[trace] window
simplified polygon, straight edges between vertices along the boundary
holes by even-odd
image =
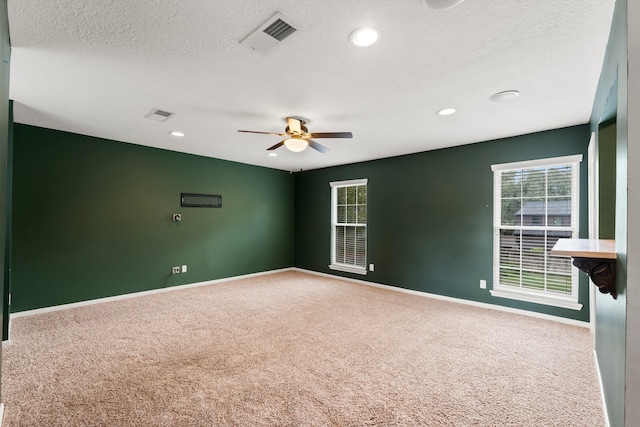
[[[367,213],[367,179],[344,181],[330,183],[331,191],[332,223],[331,260],[330,269],[361,274],[366,274]]]
[[[491,166],[494,173],[494,282],[492,296],[509,298],[579,310],[583,307],[578,302],[578,270],[572,266],[570,257],[550,255],[550,251],[559,238],[577,238],[579,229],[578,213],[579,201],[579,165],[582,159],[582,155],[496,165]]]

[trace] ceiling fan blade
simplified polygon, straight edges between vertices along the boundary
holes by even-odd
[[[305,135],[305,138],[352,138],[353,134],[350,132],[321,132],[319,133],[310,133]]]
[[[284,140],[268,148],[267,151],[274,150],[284,145]]]
[[[288,135],[286,134],[270,132],[252,131],[246,130],[238,130],[238,132],[250,133],[263,134],[272,135],[283,136],[283,137]]]
[[[328,148],[310,139],[306,139],[307,142],[310,147],[322,153],[324,153],[329,150]]]
[[[300,120],[294,118],[288,117],[287,118],[287,123],[290,131],[294,134],[301,134],[302,132],[301,127],[302,125]]]

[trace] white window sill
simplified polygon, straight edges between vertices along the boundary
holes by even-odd
[[[328,267],[332,270],[340,271],[358,274],[366,275],[368,273],[367,272],[366,268],[349,265],[343,264],[330,264]]]
[[[495,297],[511,299],[534,303],[558,307],[579,311],[582,309],[583,305],[574,301],[563,298],[537,294],[530,293],[525,291],[521,291],[513,289],[495,289],[490,291],[491,295]]]

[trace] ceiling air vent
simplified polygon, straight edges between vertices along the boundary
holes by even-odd
[[[242,40],[240,44],[244,45],[262,54],[264,54],[277,45],[292,34],[297,30],[290,20],[279,13],[277,13],[264,23],[257,29]]]
[[[154,108],[149,113],[145,115],[145,118],[148,118],[154,120],[161,121],[165,121],[175,115],[175,113],[173,113],[158,109]]]
[[[297,30],[295,28],[286,22],[281,19],[277,19],[277,20],[263,30],[263,32],[279,41],[283,40]]]

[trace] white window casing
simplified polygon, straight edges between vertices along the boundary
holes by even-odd
[[[550,251],[558,238],[577,238],[579,230],[579,172],[582,155],[577,155],[495,165],[491,167],[494,174],[494,227],[493,288],[490,293],[494,296],[578,310],[583,307],[578,302],[578,269],[572,266],[570,257],[550,255]]]
[[[367,179],[359,179],[355,180],[330,182],[331,194],[331,261],[329,269],[365,275],[367,271],[366,267],[367,225],[366,221],[367,217],[366,209],[367,197]]]

